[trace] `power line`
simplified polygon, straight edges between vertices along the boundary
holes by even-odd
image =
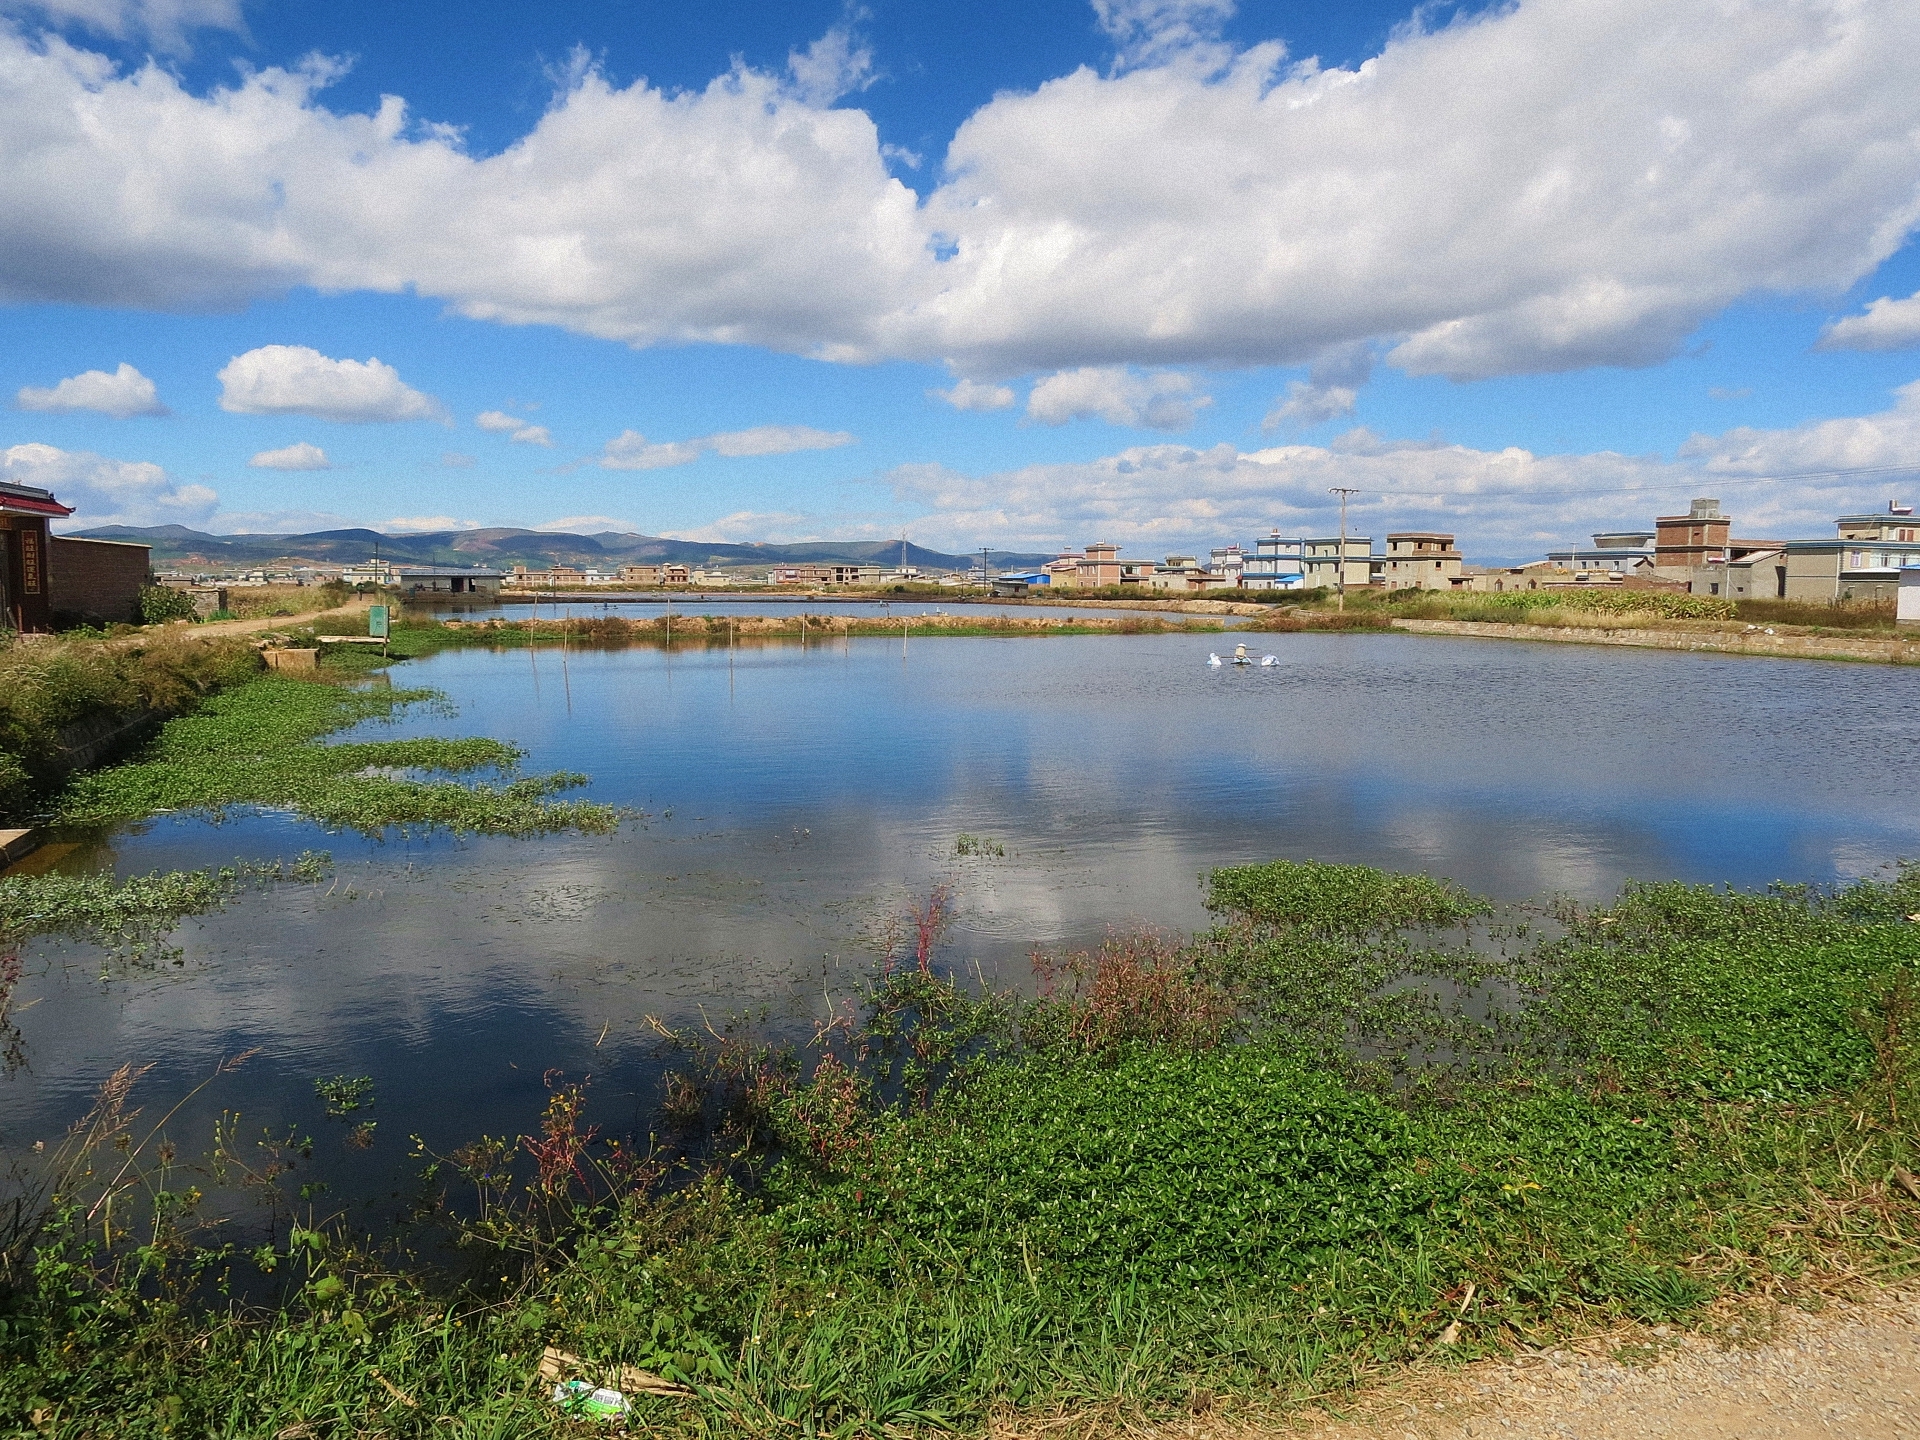
[[[1594,497],[1616,495],[1644,495],[1676,487],[1680,479],[1613,488],[1558,489],[1547,487],[1520,489],[1455,491],[1435,490],[1376,490],[1372,492],[1382,497],[1437,496],[1447,499],[1472,500],[1534,496],[1544,499]],[[1710,482],[1716,489],[1732,486],[1820,479],[1840,479],[1879,474],[1920,472],[1920,461],[1903,464],[1855,467],[1760,476],[1725,476],[1696,472],[1685,478],[1694,488],[1702,488]]]

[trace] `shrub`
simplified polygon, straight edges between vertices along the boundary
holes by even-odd
[[[142,622],[151,625],[161,624],[178,619],[193,619],[195,612],[191,594],[174,588],[158,586],[146,586],[140,591],[139,610]]]

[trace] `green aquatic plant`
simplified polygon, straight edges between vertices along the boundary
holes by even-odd
[[[61,799],[60,818],[73,823],[121,822],[175,809],[219,813],[235,805],[290,809],[326,825],[377,834],[388,827],[529,835],[575,829],[605,834],[620,823],[614,808],[582,800],[559,801],[552,796],[585,784],[587,778],[570,772],[520,778],[514,773],[524,751],[503,741],[473,737],[323,743],[325,737],[359,722],[391,718],[409,706],[445,703],[435,691],[383,687],[355,688],[268,675],[219,694],[193,714],[169,722],[136,760],[76,778]],[[489,772],[499,783],[458,782],[447,777]]]
[[[329,1117],[342,1118],[372,1103],[374,1083],[371,1076],[338,1075],[331,1077],[317,1077],[313,1083]]]
[[[0,878],[0,949],[11,949],[36,936],[56,936],[98,945],[123,958],[149,958],[161,950],[166,936],[185,918],[217,911],[246,889],[284,882],[312,884],[331,874],[331,857],[323,852],[304,852],[292,862],[237,862],[217,869],[159,872],[117,880],[112,874],[66,875],[58,872]]]

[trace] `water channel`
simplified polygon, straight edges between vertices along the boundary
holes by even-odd
[[[1408,635],[1258,636],[1278,664],[1239,671],[1206,665],[1219,636],[884,640],[681,649],[539,651],[453,651],[394,669],[394,683],[438,687],[458,713],[415,712],[370,734],[491,734],[526,746],[529,768],[587,771],[591,797],[631,808],[637,817],[613,837],[364,839],[277,815],[161,818],[84,843],[59,863],[131,873],[331,850],[339,883],[261,892],[179,930],[180,962],[128,973],[81,946],[34,942],[16,1001],[27,1066],[0,1083],[0,1140],[9,1152],[58,1137],[117,1064],[151,1064],[141,1093],[170,1103],[233,1052],[260,1049],[242,1072],[213,1084],[175,1123],[184,1141],[236,1108],[249,1132],[294,1126],[321,1141],[312,1164],[337,1196],[372,1205],[404,1188],[410,1133],[443,1150],[482,1133],[521,1134],[537,1122],[546,1071],[592,1076],[595,1117],[614,1131],[644,1125],[660,1072],[650,1015],[681,1025],[752,1009],[794,1028],[868,971],[909,902],[948,882],[958,909],[945,954],[1001,984],[1026,978],[1031,948],[1095,944],[1110,926],[1149,924],[1180,932],[1205,924],[1200,877],[1213,866],[1284,856],[1358,862],[1443,875],[1505,901],[1611,897],[1628,877],[1760,885],[1778,879],[1833,884],[1920,852],[1920,809],[1904,781],[1920,714],[1920,670]],[[341,1145],[314,1092],[315,1077],[371,1075],[377,1140],[365,1151]],[[1005,854],[957,854],[961,834],[988,839]]]

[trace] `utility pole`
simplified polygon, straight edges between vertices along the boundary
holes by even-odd
[[[1348,498],[1360,492],[1357,488],[1341,487],[1330,487],[1329,492],[1340,496],[1340,513],[1337,570],[1337,610],[1344,612],[1346,557],[1346,518]]]
[[[982,546],[982,562],[983,586],[991,598],[991,581],[988,560],[988,548]]]

